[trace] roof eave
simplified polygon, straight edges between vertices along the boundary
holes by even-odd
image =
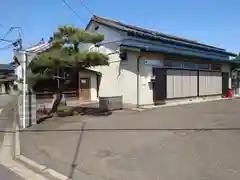
[[[129,32],[133,32],[137,33],[138,32],[132,31],[123,27],[118,27],[117,25],[113,25],[113,24],[107,22],[104,18],[98,17],[94,15],[91,19],[86,28],[87,30],[92,22],[93,21],[104,25],[121,31]],[[210,50],[219,51],[219,52],[232,57],[236,57],[237,55],[233,53],[229,52],[225,52],[224,49],[215,47],[200,43],[196,42],[195,44],[192,40],[191,42],[177,42],[183,45],[186,43],[190,43],[197,48],[205,48],[206,50]],[[141,33],[144,38],[152,38],[159,39],[160,41],[160,36],[159,38],[155,37],[152,36],[154,35],[147,34],[143,32]],[[169,40],[167,41],[176,41],[174,40],[175,39],[171,40],[171,36],[169,36]],[[163,36],[168,36],[166,35],[165,35]],[[203,47],[200,47],[201,46]],[[205,46],[207,47],[204,47]]]
[[[174,54],[178,54],[186,56],[198,57],[202,59],[212,59],[214,61],[226,62],[231,63],[229,59],[224,58],[220,57],[216,57],[208,55],[204,55],[203,53],[203,55],[187,54],[183,52],[179,52],[175,51],[177,52],[163,50],[152,48],[148,48],[141,46],[133,45],[129,45],[121,44],[121,47],[136,49],[136,50],[139,49],[141,53],[142,52],[157,52]]]
[[[237,57],[238,55],[234,53],[230,52],[226,52],[226,55],[228,55],[232,57]]]
[[[90,26],[93,20],[93,16],[88,23],[85,29],[85,30],[89,30],[88,29]]]

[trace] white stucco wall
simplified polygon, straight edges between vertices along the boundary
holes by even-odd
[[[151,80],[152,75],[152,69],[153,65],[145,64],[145,61],[148,60],[158,60],[160,61],[164,59],[164,56],[161,54],[156,55],[154,54],[147,54],[149,55],[144,55],[140,58],[139,71],[140,76],[139,87],[139,104],[142,105],[153,104],[153,92]]]
[[[141,53],[135,52],[128,52],[128,60],[125,62],[120,63],[120,73],[118,81],[120,91],[123,96],[123,99],[124,103],[131,104],[137,104],[137,80],[138,76],[137,69],[137,60],[140,54]],[[140,57],[139,64],[139,105],[153,104],[153,93],[151,80],[152,74],[152,65],[149,65],[145,64],[145,60],[163,60],[163,56],[161,55],[156,56],[158,57],[150,57],[142,55],[144,56]]]
[[[127,36],[126,34],[102,25],[98,25],[97,31],[95,30],[96,24],[92,23],[89,27],[88,30],[92,32],[96,32],[104,34],[104,39],[103,44],[100,48],[96,48],[90,47],[91,50],[97,51],[105,54],[109,54],[109,66],[92,67],[92,69],[98,71],[102,73],[102,78],[100,83],[99,96],[123,96],[123,102],[126,104],[137,104],[137,59],[140,54],[137,52],[128,52],[128,61],[121,61],[119,57],[119,53],[117,52],[121,39],[125,39]],[[152,85],[150,81],[152,74],[152,65],[146,65],[144,61],[148,59],[162,59],[162,57],[153,58],[149,57],[141,57],[140,60],[139,71],[140,69],[139,82],[139,105],[149,104],[153,104],[153,98]]]
[[[14,51],[13,55],[16,56],[20,64],[21,65],[19,65],[15,68],[14,72],[17,77],[17,81],[14,82],[18,87],[19,90],[23,90],[23,83],[19,81],[22,80],[23,80],[23,76],[24,74],[23,70],[24,54],[25,53],[21,52]],[[26,54],[26,63],[29,64],[36,55],[35,53],[30,52]]]
[[[20,63],[20,65],[15,68],[15,75],[17,75],[17,80],[19,80],[23,78],[23,74],[22,70],[23,66],[22,67],[23,57],[24,59],[23,55],[25,54],[22,53],[14,52],[14,57],[15,55]]]
[[[99,33],[104,34],[104,40],[100,43],[104,44],[98,48],[96,48],[90,47],[91,51],[97,51],[108,55],[109,57],[109,66],[104,66],[92,67],[91,69],[102,73],[102,77],[100,82],[99,95],[99,96],[103,97],[108,96],[119,96],[123,95],[119,87],[120,66],[120,60],[118,50],[120,41],[123,37],[124,34],[120,32],[116,31],[113,30],[107,27],[102,25],[98,25],[99,27],[96,31],[94,28],[96,24],[91,24],[88,29],[91,32],[95,32]]]
[[[146,65],[144,61],[150,58],[142,57],[141,59],[140,57],[139,68],[139,75],[140,73],[139,80],[139,103],[140,105],[149,104],[153,104],[153,98],[152,83],[151,85],[150,81],[152,74],[152,66],[150,65]]]
[[[17,57],[20,64],[20,65],[16,67],[15,72],[16,76],[17,74],[18,80],[23,78],[23,73],[22,68],[23,70],[24,53],[22,52],[14,52],[14,56],[16,56]],[[35,53],[30,52],[26,54],[26,59],[27,63],[30,63],[32,60],[36,55]]]
[[[102,78],[100,83],[99,96],[123,96],[123,102],[126,104],[137,104],[137,59],[140,53],[136,52],[127,52],[127,61],[121,61],[119,57],[119,53],[117,52],[121,39],[125,39],[126,34],[102,25],[98,25],[99,28],[95,31],[96,24],[92,24],[88,29],[89,31],[104,34],[104,38],[103,45],[99,48],[94,48],[90,47],[91,50],[95,50],[105,54],[109,54],[109,66],[94,67],[91,69],[98,71],[102,73]],[[151,85],[149,82],[152,75],[152,67],[144,64],[145,57],[140,59],[140,63],[139,92],[139,104],[153,104],[153,95]]]
[[[128,60],[125,62],[120,63],[119,83],[119,88],[123,96],[123,99],[124,103],[129,104],[136,104],[137,102],[137,58],[139,54],[140,53],[128,52]]]

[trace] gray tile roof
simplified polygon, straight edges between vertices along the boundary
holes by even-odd
[[[6,70],[9,71],[14,71],[14,69],[15,69],[13,65],[9,64],[0,64],[0,71]]]
[[[216,47],[204,44],[197,41],[190,40],[183,38],[175,36],[169,35],[162,33],[143,28],[132,25],[127,24],[117,21],[101,17],[97,16],[94,15],[91,19],[89,23],[86,28],[87,29],[91,23],[93,21],[110,27],[123,31],[131,33],[133,36],[135,35],[139,36],[156,40],[167,41],[165,42],[180,44],[183,46],[192,46],[192,47],[215,51],[222,52],[226,52],[226,50],[221,48]],[[234,53],[230,53],[230,54],[235,55]]]
[[[4,77],[6,78],[0,78],[0,82],[5,82],[14,81],[18,78],[17,77],[16,75],[10,75],[8,76]]]
[[[49,49],[52,45],[52,43],[50,42],[45,42],[41,43],[27,49],[28,52],[39,53],[43,52]]]

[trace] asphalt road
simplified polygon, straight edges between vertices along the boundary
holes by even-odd
[[[70,177],[74,180],[82,179],[87,180],[91,179],[98,180],[158,180],[240,180],[240,117],[240,100],[235,100],[225,100],[160,108],[138,112],[117,112],[110,116],[74,116],[62,118],[55,118],[49,119],[43,123],[27,128],[31,131],[20,132],[21,143],[21,154],[41,164],[51,168]],[[80,131],[83,119],[85,122],[84,131]],[[40,130],[35,133],[34,130]]]
[[[7,115],[6,111],[10,110],[9,109],[9,107],[6,108],[7,104],[12,101],[14,97],[13,96],[5,95],[0,95],[0,147],[2,143],[4,138],[4,131],[6,127],[6,125],[9,119]],[[14,173],[9,170],[9,169],[4,166],[0,164],[0,180],[25,180]],[[5,108],[7,109],[4,109]]]
[[[4,131],[6,127],[6,123],[9,118],[7,116],[9,109],[7,106],[13,99],[15,97],[8,95],[0,95],[0,146],[3,140],[4,135]]]
[[[12,172],[7,168],[0,164],[0,180],[25,180],[17,175],[14,175],[16,174]]]

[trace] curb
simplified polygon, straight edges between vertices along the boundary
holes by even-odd
[[[23,164],[24,164],[29,167],[33,170],[37,171],[38,172],[44,176],[51,178],[49,179],[60,180],[70,180],[68,177],[52,169],[47,167],[48,166],[41,165],[34,161],[20,154],[20,144],[19,129],[19,125],[17,122],[17,118],[15,118],[13,123],[13,127],[15,130],[13,142],[13,147],[14,145],[13,152],[13,158]]]
[[[227,100],[240,99],[240,96],[239,98],[233,97],[231,98],[224,98],[208,99],[198,100],[188,101],[178,102],[172,103],[161,105],[149,106],[151,107],[147,106],[141,106],[143,107],[139,110],[140,109],[137,109],[139,112],[142,111],[154,109],[161,108],[171,107],[184,105],[195,104],[207,102],[219,101],[223,100]]]
[[[30,159],[22,155],[21,155],[16,158],[16,159],[20,161],[22,163],[27,164],[25,165],[29,166],[37,171],[39,171],[44,174],[48,176],[50,175],[52,178],[60,180],[71,180],[68,177],[54,170],[43,165],[41,165]]]
[[[20,178],[25,179],[31,180],[29,179],[42,180],[48,180],[50,179],[42,175],[37,173],[32,170],[27,168],[27,167],[20,163],[14,160],[14,148],[16,148],[12,146],[16,145],[14,143],[15,130],[14,132],[6,132],[8,131],[4,132],[4,136],[0,149],[0,161],[1,165],[5,167],[12,173]],[[9,121],[6,122],[6,126],[5,129],[10,128],[14,128],[14,122],[16,118],[16,111],[14,111],[13,117],[7,117]],[[12,122],[10,121],[13,120]]]

